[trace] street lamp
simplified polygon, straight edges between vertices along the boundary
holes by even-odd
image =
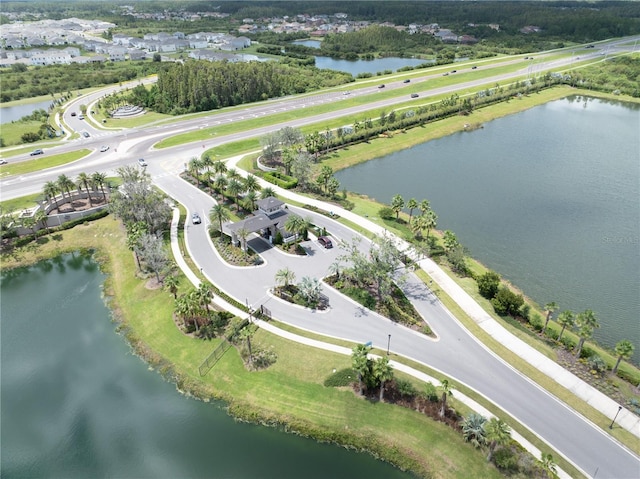
[[[391,334],[388,334],[388,339],[387,352],[387,356],[389,356],[389,352],[390,342]]]
[[[622,409],[622,406],[618,406],[618,410],[615,415],[610,425],[609,424],[609,429],[613,429],[613,426],[618,415]]]

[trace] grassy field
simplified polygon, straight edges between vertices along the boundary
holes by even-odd
[[[256,345],[272,348],[278,355],[278,362],[268,370],[257,372],[246,371],[235,349],[229,350],[215,368],[202,379],[197,372],[198,366],[216,345],[215,341],[203,341],[184,336],[172,320],[173,300],[169,293],[146,288],[146,281],[136,276],[134,260],[126,245],[122,229],[115,219],[108,217],[101,220],[40,239],[39,244],[33,244],[2,258],[3,269],[26,264],[73,250],[94,248],[108,275],[105,291],[114,297],[111,305],[122,322],[129,340],[166,375],[175,378],[180,389],[193,390],[203,397],[216,397],[228,401],[232,412],[244,418],[272,424],[286,425],[289,430],[331,441],[345,442],[371,450],[394,463],[413,470],[422,476],[440,478],[501,477],[497,470],[487,463],[483,453],[466,444],[458,433],[413,411],[360,399],[349,390],[326,388],[321,384],[334,368],[339,369],[349,366],[350,358],[289,342],[260,330],[254,339]],[[187,289],[185,278],[181,276],[181,290]]]
[[[46,150],[44,154],[34,157],[35,159],[14,163],[10,162],[8,164],[0,166],[0,177],[5,178],[14,175],[21,175],[62,165],[81,159],[91,153],[93,150],[83,149],[66,153],[48,156]]]

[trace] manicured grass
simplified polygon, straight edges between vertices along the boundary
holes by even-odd
[[[21,210],[30,208],[35,206],[38,200],[43,198],[43,193],[37,193],[35,194],[26,196],[9,200],[1,201],[0,204],[0,208],[2,209],[2,213],[5,214],[9,212]],[[0,168],[0,172],[2,171]]]
[[[36,159],[20,162],[10,163],[0,166],[0,173],[3,178],[13,175],[19,175],[54,167],[66,164],[80,159],[91,153],[91,150],[85,149],[49,156],[45,150],[45,154],[34,157]]]
[[[194,339],[181,333],[172,320],[173,297],[165,291],[147,289],[145,280],[136,277],[135,262],[126,245],[122,227],[113,217],[107,218],[47,237],[8,256],[3,254],[3,268],[27,264],[65,252],[81,249],[97,248],[103,267],[109,274],[104,291],[115,296],[112,305],[123,326],[129,340],[165,374],[177,380],[179,388],[194,389],[200,396],[221,398],[230,401],[230,410],[244,417],[276,424],[287,424],[289,429],[329,440],[348,441],[373,450],[396,463],[409,467],[424,476],[441,477],[502,477],[495,468],[487,463],[483,454],[464,442],[461,435],[445,426],[413,411],[394,406],[366,401],[349,391],[325,387],[321,384],[334,368],[341,369],[350,366],[350,357],[306,347],[259,330],[254,337],[254,344],[271,348],[278,353],[278,362],[268,370],[248,373],[235,350],[231,349],[203,379],[199,377],[198,366],[218,342]],[[185,279],[181,278],[182,287],[188,287]]]

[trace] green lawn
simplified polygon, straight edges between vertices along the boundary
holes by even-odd
[[[10,160],[8,164],[0,166],[0,176],[3,178],[14,175],[21,175],[62,165],[81,159],[91,153],[92,150],[85,149],[54,155],[48,155],[46,149],[44,149],[44,154],[36,156],[31,160],[13,163]]]

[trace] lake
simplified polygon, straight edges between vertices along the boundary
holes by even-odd
[[[33,103],[23,104],[7,107],[6,106],[0,107],[0,124],[15,121],[25,116],[31,115],[35,110],[42,109],[47,111],[53,100],[44,101]]]
[[[541,305],[555,300],[561,310],[595,310],[602,327],[595,331],[595,339],[611,348],[621,339],[630,339],[637,346],[633,361],[638,362],[640,346],[640,177],[640,106],[580,97],[556,101],[485,124],[482,129],[458,133],[352,167],[335,174],[342,186],[388,204],[396,193],[405,198],[428,199],[439,217],[437,229],[454,231],[461,243],[470,249],[471,255],[512,282]]]
[[[3,272],[0,281],[2,326],[1,345],[1,411],[2,477],[54,477],[75,478],[98,477],[157,478],[296,478],[357,477],[407,478],[412,477],[368,455],[288,434],[266,427],[236,422],[228,416],[220,403],[207,404],[184,396],[131,352],[123,337],[117,334],[101,295],[101,287],[104,277],[90,258],[76,254],[64,256],[26,268]]]

